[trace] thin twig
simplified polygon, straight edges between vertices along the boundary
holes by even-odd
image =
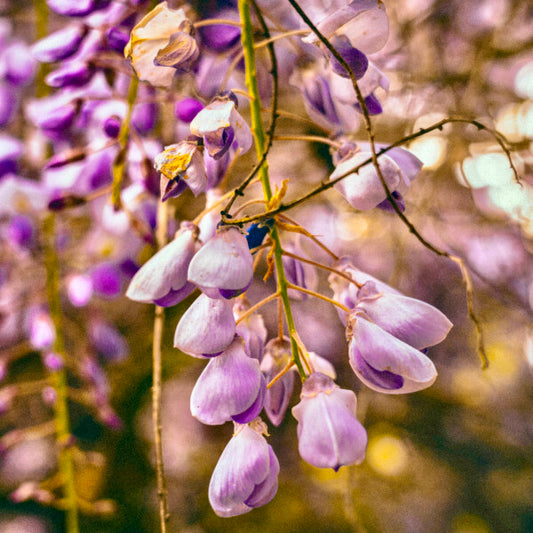
[[[162,384],[162,356],[161,351],[164,323],[164,308],[156,305],[155,310],[153,333],[153,343],[152,347],[153,365],[152,406],[153,427],[157,484],[157,490],[161,533],[166,533],[166,528],[168,517],[167,488],[163,457],[162,442],[162,425],[161,406]],[[157,244],[160,249],[166,244],[167,222],[167,204],[161,202],[158,204],[157,231]]]

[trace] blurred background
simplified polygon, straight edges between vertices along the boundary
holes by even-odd
[[[386,0],[391,35],[385,48],[371,58],[390,80],[389,94],[379,94],[384,113],[373,118],[378,143],[390,143],[449,116],[475,119],[507,136],[522,183],[518,184],[501,149],[492,136],[468,124],[451,124],[413,141],[408,146],[425,164],[406,195],[406,214],[426,240],[465,259],[474,283],[474,304],[484,332],[489,368],[482,371],[473,323],[468,317],[465,289],[457,265],[423,247],[394,214],[378,210],[358,214],[332,189],[289,214],[339,254],[352,256],[354,264],[405,293],[440,308],[455,325],[445,341],[428,351],[440,374],[434,386],[425,391],[405,396],[387,396],[371,391],[359,383],[348,364],[344,330],[334,309],[320,301],[294,301],[297,328],[306,346],[334,363],[340,386],[357,392],[359,417],[370,435],[364,464],[335,472],[307,466],[298,456],[295,420],[288,414],[278,429],[269,425],[270,439],[281,465],[278,494],[270,504],[237,518],[219,519],[208,505],[207,490],[211,473],[232,432],[231,426],[205,427],[190,416],[189,394],[205,363],[172,349],[175,324],[195,296],[166,311],[163,350],[163,442],[170,512],[169,531],[192,533],[227,531],[464,533],[533,532],[533,154],[533,4],[517,0]],[[70,398],[70,420],[76,443],[76,490],[86,503],[81,512],[81,530],[93,533],[150,533],[158,530],[151,410],[153,306],[129,301],[123,296],[133,269],[153,253],[143,233],[155,216],[156,196],[131,207],[141,225],[108,210],[106,196],[91,202],[56,214],[55,229]],[[45,140],[28,111],[42,85],[42,71],[37,63],[24,67],[30,45],[39,37],[42,3],[0,1],[0,77],[0,159],[0,533],[47,533],[63,531],[63,514],[53,496],[57,483],[57,449],[52,422],[54,395],[45,370],[55,366],[45,348],[51,328],[42,304],[46,299],[46,239],[41,229],[51,186],[67,189],[74,178],[64,166],[54,174],[41,175],[43,160],[53,154],[47,142],[68,150],[88,142],[80,128],[67,139],[56,133]],[[290,177],[294,197],[328,177],[333,168],[328,148],[318,144],[275,143],[269,159],[273,180]],[[130,156],[131,172],[154,178],[142,164],[153,139],[172,143],[180,126],[161,118],[180,94],[168,95],[146,89],[140,99],[155,108],[154,126],[137,132],[146,139],[144,156]],[[124,98],[128,88],[119,82],[118,56],[108,55],[97,65],[114,84],[112,93],[89,93],[88,100]],[[203,208],[203,200],[186,195],[170,201],[171,220],[191,219]],[[111,155],[105,167],[90,158],[76,164],[87,180],[109,181]],[[284,81],[280,107],[306,116],[299,90]],[[248,294],[252,304],[273,289],[270,282],[255,281]],[[303,122],[293,125],[285,119],[279,129],[317,135],[324,132]],[[267,306],[262,310],[269,336],[277,334],[276,308]],[[197,13],[233,7],[232,2],[196,2]],[[307,255],[326,261],[326,255],[303,239],[298,243]],[[63,28],[66,19],[49,12],[46,32]],[[231,179],[250,168],[253,158],[246,156]],[[319,272],[319,289],[330,296],[326,273]],[[366,140],[362,124],[355,138]],[[276,50],[283,58],[287,50],[276,44]],[[299,402],[297,386],[290,406]]]

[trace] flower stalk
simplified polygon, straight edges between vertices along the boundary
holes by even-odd
[[[246,85],[249,93],[252,98],[250,102],[251,122],[251,129],[255,142],[255,147],[258,160],[262,160],[265,152],[266,140],[261,114],[261,105],[258,87],[255,63],[255,55],[253,37],[253,29],[249,4],[248,0],[239,0],[238,6],[243,29],[241,35],[241,40],[244,52]],[[288,283],[285,276],[282,258],[283,252],[278,232],[275,224],[270,233],[273,243],[273,253],[276,270],[279,294],[283,305],[291,346],[292,356],[302,379],[306,379],[306,373],[302,364],[297,344],[294,335],[296,331],[288,294]],[[267,206],[273,195],[269,179],[268,164],[265,158],[257,173],[262,185],[264,199]]]
[[[70,444],[71,437],[68,402],[68,393],[66,369],[63,367],[50,372],[50,381],[56,393],[56,400],[54,406],[54,417],[57,443],[59,447],[59,470],[63,487],[63,498],[66,515],[66,533],[78,533],[79,529],[78,510],[78,503],[75,486],[73,451]],[[62,312],[59,291],[59,262],[56,251],[55,242],[55,213],[49,213],[44,220],[43,229],[45,244],[45,261],[47,298],[51,317],[56,330],[56,338],[54,348],[55,352],[65,358],[65,352],[62,322]]]

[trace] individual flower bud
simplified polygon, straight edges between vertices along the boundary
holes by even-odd
[[[24,248],[30,248],[34,242],[35,232],[33,221],[28,217],[24,215],[14,215],[10,220],[6,229],[7,237],[10,242],[14,247],[23,249]]]
[[[7,135],[0,135],[0,178],[6,174],[15,173],[18,167],[18,160],[24,152],[24,145],[17,139]]]
[[[244,341],[244,348],[247,355],[260,361],[262,360],[264,348],[267,336],[267,331],[262,316],[257,313],[252,313],[243,320],[238,323],[236,327],[236,332]],[[247,312],[250,307],[249,303],[244,297],[236,299],[233,309],[234,316],[236,321]]]
[[[48,349],[54,344],[56,337],[56,331],[50,315],[48,313],[41,310],[30,310],[28,317],[29,325],[29,339],[31,344],[34,349],[39,350]]]
[[[133,277],[125,295],[132,300],[140,302],[174,305],[186,298],[195,288],[193,284],[187,281],[188,268],[191,260],[200,247],[198,239],[198,227],[189,222],[182,222],[181,227],[174,240],[163,247],[142,266]]]
[[[45,81],[48,86],[56,88],[71,87],[80,87],[86,85],[91,79],[95,72],[95,68],[83,61],[71,61],[66,63],[61,67],[48,74],[45,78]]]
[[[199,33],[201,38],[202,44],[214,51],[219,52],[223,52],[228,50],[234,46],[239,41],[241,32],[239,27],[223,24],[211,24],[213,25],[204,26],[199,29]],[[238,21],[235,10],[224,10],[219,13],[218,14],[217,18],[224,19],[234,19]]]
[[[212,299],[202,293],[186,311],[181,318],[176,329],[174,339],[174,346],[184,352],[194,356],[201,356],[212,357],[220,354],[232,343],[235,333],[235,321],[232,310],[232,302],[222,299]]]
[[[318,284],[318,277],[314,266],[289,256],[283,254],[283,261],[284,271],[288,282],[294,285],[310,290],[314,291]],[[285,246],[286,251],[299,256],[306,258],[305,254],[298,244],[287,243]],[[299,300],[305,300],[308,295],[295,289],[289,289],[289,295],[292,299]]]
[[[444,314],[436,308],[426,302],[398,294],[379,292],[376,286],[372,281],[368,281],[361,288],[358,293],[357,311],[363,311],[365,317],[395,337],[419,350],[439,343],[445,339],[451,328],[452,324]]]
[[[365,54],[356,48],[353,47],[345,36],[334,37],[331,43],[348,65],[357,80],[363,77],[368,67],[368,60]],[[336,75],[346,78],[350,78],[349,74],[337,59],[333,55],[331,52],[327,51],[328,58],[331,66]]]
[[[125,338],[112,324],[99,320],[93,320],[89,326],[89,339],[92,346],[95,350],[99,357],[106,361],[111,362],[121,361],[128,356],[129,350],[127,342]]]
[[[29,119],[47,135],[54,138],[63,135],[65,131],[72,125],[78,113],[79,109],[78,102],[74,101],[66,102],[60,99],[52,97],[48,97],[30,102],[26,107],[26,111]]]
[[[279,463],[272,449],[263,436],[266,432],[266,426],[259,419],[247,425],[236,424],[234,434],[224,450],[213,472],[209,486],[209,501],[217,516],[226,517],[236,516],[246,513],[271,501],[277,492],[279,468]]]
[[[264,408],[267,415],[273,425],[279,426],[283,420],[291,397],[294,385],[294,373],[286,371],[283,376],[279,379],[267,389]],[[291,347],[289,340],[285,338],[283,339],[276,338],[269,341],[265,348],[264,356],[260,367],[265,376],[267,382],[270,382],[283,371],[286,370],[292,360]]]
[[[299,452],[301,457],[311,465],[321,468],[332,468],[336,471],[342,466],[361,463],[364,458],[367,442],[367,433],[356,417],[356,397],[353,391],[341,389],[336,385],[330,377],[315,372],[309,376],[303,384],[300,403],[293,407],[292,413],[298,422],[297,431]]]
[[[364,97],[365,106],[367,111],[368,115],[373,116],[380,114],[383,112],[382,106],[375,94],[372,93]],[[356,110],[363,113],[361,106],[358,102],[355,105]]]
[[[249,126],[236,109],[237,99],[233,93],[229,92],[218,96],[207,106],[198,113],[190,124],[190,130],[193,135],[204,138],[204,143],[209,155],[217,159],[223,156],[236,141],[241,153],[248,151],[252,145],[253,139]]]
[[[349,321],[352,337],[349,344],[349,358],[351,367],[362,382],[372,389],[382,393],[399,394],[414,392],[424,389],[432,385],[437,376],[437,372],[431,360],[421,352],[387,332],[382,328],[359,315],[354,314]]]
[[[152,131],[157,124],[158,108],[156,104],[152,102],[148,102],[146,103],[141,103],[134,106],[131,121],[136,130],[142,135],[146,135]]]
[[[315,122],[327,130],[337,131],[341,129],[341,121],[332,97],[330,83],[327,78],[320,73],[312,69],[306,69],[301,71],[297,71],[290,77],[290,84],[299,87],[302,92],[303,100],[305,108],[310,118]]]
[[[156,170],[161,173],[161,200],[164,201],[171,197],[176,197],[188,186],[195,196],[206,191],[207,177],[203,159],[197,143],[194,141],[186,140],[179,143],[167,146],[163,152],[157,155],[154,162]]]
[[[175,103],[175,114],[178,119],[186,123],[190,123],[195,117],[203,108],[203,104],[199,101],[193,98],[186,98]]]
[[[120,269],[114,263],[108,262],[103,262],[93,268],[90,273],[91,281],[93,286],[94,292],[103,297],[108,298],[112,298],[118,296],[120,293],[122,283]]]
[[[111,49],[120,53],[123,53],[126,46],[129,40],[129,33],[126,29],[122,29],[118,27],[113,27],[107,30],[106,34],[108,45]]]
[[[334,380],[336,379],[337,375],[334,367],[328,360],[314,352],[309,352],[308,355],[311,364],[311,368],[316,372],[324,374]],[[297,371],[296,367],[293,366],[294,371]]]
[[[27,45],[21,42],[14,42],[5,48],[2,52],[3,72],[3,77],[11,84],[17,86],[27,86],[33,79],[36,68],[36,61],[32,56]]]
[[[70,0],[46,0],[46,3],[50,9],[60,15],[72,17],[82,17],[87,15],[98,9],[105,7],[109,2],[104,0],[77,0],[75,3]]]
[[[106,119],[103,124],[103,130],[106,136],[110,138],[117,138],[119,134],[122,122],[120,118],[116,115],[112,115]]]
[[[341,161],[330,177],[330,182],[346,174],[348,175],[338,182],[334,186],[354,208],[362,211],[369,210],[375,207],[387,197],[386,191],[374,166],[371,162],[363,166],[355,173],[354,169],[373,157],[371,152],[359,151]],[[390,191],[396,190],[401,181],[401,171],[398,165],[390,158],[385,155],[379,158],[379,165],[381,173]]]
[[[224,298],[229,299],[245,292],[251,283],[253,276],[253,258],[249,250],[245,236],[235,226],[223,226],[215,236],[207,242],[193,258],[189,266],[188,279],[195,284],[206,294],[212,298]]]
[[[244,350],[242,338],[237,337],[220,356],[211,359],[198,379],[191,394],[190,405],[192,415],[201,422],[208,425],[218,425],[233,419],[241,423],[246,423],[256,418],[262,409],[262,397],[258,405],[254,405],[260,395],[264,379],[260,371],[258,361],[247,356]],[[247,416],[241,418],[237,417],[244,412]],[[249,413],[250,407],[255,407],[254,412]]]
[[[46,63],[61,61],[68,58],[78,51],[80,45],[87,34],[87,27],[80,24],[71,24],[60,30],[49,35],[35,43],[32,47],[32,51],[33,55],[38,61]]]
[[[179,26],[177,31],[171,35],[168,44],[158,51],[153,61],[154,65],[175,68],[178,73],[182,73],[187,72],[191,69],[191,65],[195,62],[199,55],[199,50],[195,38],[191,35],[195,32],[191,21],[185,20]]]
[[[167,2],[162,2],[146,15],[132,30],[129,42],[124,50],[124,54],[130,60],[138,78],[155,86],[170,87],[176,71],[176,64],[173,55],[174,51],[183,61],[190,63],[195,57],[194,45],[189,40],[185,45],[185,55],[181,57],[180,45],[184,43],[178,38],[173,40],[174,34],[187,33],[190,24],[183,9],[174,10],[168,8]],[[159,66],[157,61],[165,63],[167,58],[172,62],[172,66],[165,65]]]
[[[57,353],[52,351],[48,351],[43,354],[43,362],[45,366],[49,371],[54,372],[63,369],[64,365],[64,359],[61,355]]]

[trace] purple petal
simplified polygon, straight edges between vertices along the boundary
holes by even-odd
[[[261,382],[259,390],[256,398],[253,404],[248,408],[244,411],[238,414],[231,417],[234,421],[238,423],[243,424],[250,422],[259,416],[263,408],[264,404],[265,396],[267,391],[266,386],[266,382],[263,376],[261,374]]]
[[[220,353],[230,345],[235,335],[235,320],[233,315],[231,302],[223,299],[215,300],[201,294],[191,305],[181,318],[176,329],[173,346],[191,355],[211,355]]]
[[[187,274],[190,262],[200,245],[197,238],[198,230],[196,226],[184,224],[175,239],[160,250],[139,269],[132,279],[125,296],[133,300],[143,302],[150,302],[167,298],[177,297],[176,292],[183,290],[187,282]],[[186,297],[192,290],[189,285],[180,296]],[[171,292],[174,296],[170,297]]]
[[[421,352],[390,334],[377,325],[358,316],[353,325],[353,336],[349,346],[350,365],[358,377],[369,387],[384,393],[401,393],[414,392],[428,387],[435,381],[437,374],[435,367],[431,360]],[[401,387],[393,390],[389,388],[396,381],[388,374],[382,374],[386,372],[403,377],[403,383]],[[381,379],[385,379],[385,388],[381,384]],[[381,373],[379,374],[373,373],[372,369]],[[361,361],[365,361],[366,365],[361,365]],[[376,382],[371,380],[376,376]]]
[[[248,426],[241,426],[225,448],[214,470],[209,487],[209,500],[213,509],[218,516],[227,517],[234,516],[248,512],[253,508],[245,503],[248,499],[255,506],[265,503],[273,496],[272,492],[277,483],[272,483],[271,469],[276,473],[280,465],[272,459],[270,447],[262,436]]]
[[[419,300],[398,294],[383,293],[378,297],[363,299],[358,303],[357,308],[364,311],[366,315],[376,324],[395,337],[419,350],[436,344],[444,340],[453,325],[443,313],[431,305]]]
[[[358,464],[364,459],[367,441],[366,431],[355,416],[355,394],[351,391],[339,389],[330,378],[318,373],[314,373],[305,382],[302,389],[302,401],[291,410],[298,423],[298,431],[299,451],[302,458],[314,466],[321,468],[333,468],[336,472],[342,465]]]
[[[192,415],[204,424],[213,425],[221,424],[242,413],[242,419],[247,419],[245,412],[257,403],[256,401],[260,395],[262,380],[258,361],[250,358],[244,353],[242,339],[236,338],[223,354],[211,359],[197,381],[191,394],[190,405]],[[257,414],[245,421],[253,420]],[[263,403],[259,397],[260,403],[260,411]]]
[[[203,290],[213,289],[231,291],[244,291],[249,285],[253,276],[253,259],[247,244],[246,238],[236,227],[222,227],[217,234],[204,245],[191,261],[188,273],[188,279],[197,285]]]

